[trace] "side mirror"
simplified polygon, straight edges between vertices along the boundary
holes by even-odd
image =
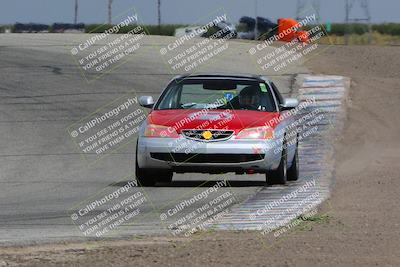
[[[280,106],[282,110],[289,110],[295,108],[299,105],[299,101],[295,98],[284,98],[283,102]]]
[[[154,104],[154,101],[152,96],[142,96],[140,97],[139,98],[139,104],[144,107],[147,108],[152,108]]]

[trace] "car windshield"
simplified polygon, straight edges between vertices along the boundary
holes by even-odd
[[[162,95],[155,108],[159,110],[170,109],[222,109],[249,110],[271,112],[276,111],[276,109],[269,86],[266,84],[251,80],[230,80],[214,79],[210,80],[202,79],[187,79],[179,82],[173,81]]]

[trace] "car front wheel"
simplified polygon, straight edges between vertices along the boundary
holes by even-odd
[[[280,163],[277,169],[275,170],[270,171],[266,173],[266,181],[268,185],[281,184],[285,184],[287,180],[287,157],[286,142],[283,143],[283,148]]]
[[[168,170],[152,169],[148,169],[140,168],[138,164],[137,157],[137,152],[136,150],[135,170],[135,174],[138,185],[142,187],[153,186],[158,182],[163,182],[170,183],[172,180],[173,176],[173,172]]]
[[[298,144],[297,142],[295,152],[291,167],[287,170],[287,180],[290,181],[297,181],[299,177],[299,163],[298,148]]]

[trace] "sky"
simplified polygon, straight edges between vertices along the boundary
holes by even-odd
[[[236,23],[242,15],[255,16],[255,0],[161,0],[162,23],[172,23],[193,24],[201,18],[221,8],[225,11],[230,21]],[[11,24],[17,22],[27,23],[29,22],[50,24],[57,22],[72,23],[74,15],[74,0],[0,0],[0,24]],[[142,22],[148,24],[157,24],[157,0],[114,0],[113,7],[113,18],[134,6]],[[269,18],[275,22],[277,18],[286,17],[295,17],[297,0],[258,0],[258,15]],[[400,0],[370,0],[370,10],[373,23],[390,22],[400,22]],[[107,0],[79,0],[79,10],[78,21],[85,23],[105,23],[107,16]],[[322,22],[343,22],[345,17],[344,4],[345,0],[320,0],[320,16]],[[351,14],[354,18],[363,16],[362,10],[356,5]]]

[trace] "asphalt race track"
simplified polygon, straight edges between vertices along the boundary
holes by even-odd
[[[139,95],[150,95],[157,97],[166,84],[174,75],[160,57],[160,47],[174,41],[173,37],[145,37],[142,41],[143,51],[133,55],[131,59],[99,78],[89,81],[84,76],[71,55],[71,48],[89,37],[85,34],[7,34],[0,38],[0,167],[0,244],[15,244],[56,241],[85,238],[70,216],[75,209],[104,190],[113,191],[133,180],[135,141],[92,164],[82,161],[81,152],[76,149],[67,131],[68,127],[99,108],[133,90]],[[264,188],[263,175],[221,175],[175,174],[173,184],[134,190],[141,191],[147,200],[140,208],[141,217],[131,225],[124,225],[111,236],[127,236],[133,234],[156,234],[168,231],[159,216],[186,196],[202,191],[216,183],[205,182],[227,179],[230,186],[219,188],[221,194],[228,192],[235,196],[231,204],[233,217],[240,207],[237,203],[255,203],[248,201],[264,192],[279,192],[283,187]],[[285,95],[297,95],[296,74],[309,72],[299,61],[289,71],[280,74],[266,73],[250,60],[248,53],[253,44],[249,42],[229,41],[229,49],[220,57],[216,57],[206,68],[206,72],[269,74]],[[206,200],[200,200],[183,213],[188,213],[204,205]],[[319,163],[312,160],[313,154],[308,159],[310,166],[315,167]],[[231,223],[222,218],[220,226]]]

